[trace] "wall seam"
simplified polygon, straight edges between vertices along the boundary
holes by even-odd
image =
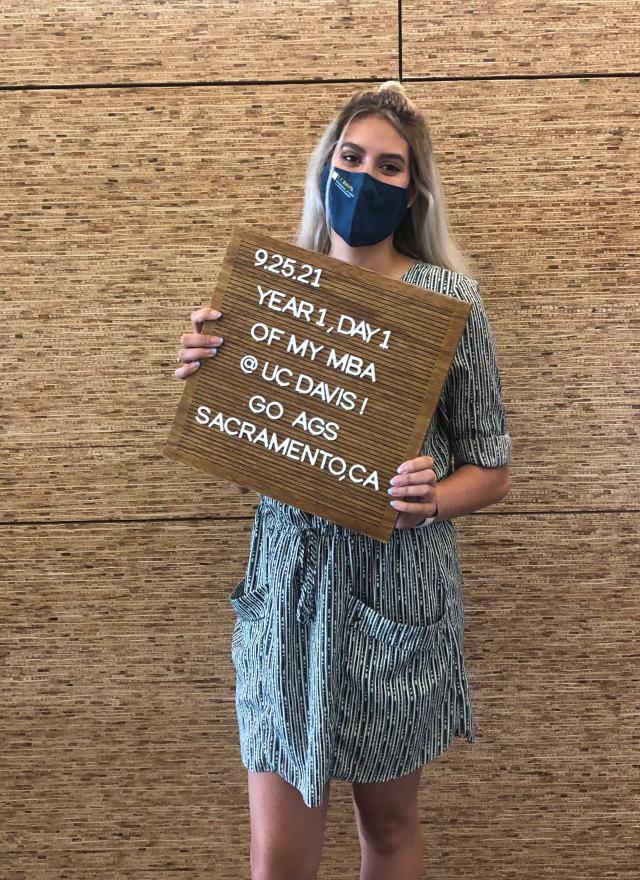
[[[372,83],[385,81],[386,77],[354,78],[265,80],[247,80],[193,81],[88,83],[48,84],[0,85],[0,92],[80,90],[187,88],[199,88],[289,85],[315,86],[319,85]],[[629,71],[610,73],[586,73],[582,72],[538,74],[500,74],[490,75],[404,77],[400,76],[405,83],[436,82],[512,81],[578,79],[586,80],[606,78],[640,78],[640,72]]]

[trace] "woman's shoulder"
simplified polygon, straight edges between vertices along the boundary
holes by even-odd
[[[481,301],[479,283],[471,277],[463,273],[419,259],[412,274],[412,281],[419,286],[472,303]]]

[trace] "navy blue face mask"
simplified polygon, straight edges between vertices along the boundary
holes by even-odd
[[[410,187],[400,187],[382,182],[368,173],[341,169],[327,163],[323,170],[321,178],[321,192],[323,199],[328,178],[331,174],[328,196],[328,221],[337,234],[353,247],[371,245],[383,240],[393,233],[405,215],[410,195]]]

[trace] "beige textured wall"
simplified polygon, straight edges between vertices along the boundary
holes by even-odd
[[[247,780],[237,746],[228,593],[243,573],[255,501],[159,455],[183,385],[173,378],[177,341],[193,308],[207,303],[233,226],[239,221],[284,238],[293,236],[302,199],[296,176],[333,109],[366,81],[400,76],[428,116],[456,233],[483,271],[479,279],[495,333],[514,452],[511,495],[499,504],[457,521],[465,580],[466,652],[477,720],[477,743],[457,743],[424,772],[421,794],[426,876],[436,878],[632,878],[637,867],[638,585],[638,302],[639,166],[637,50],[640,13],[630,2],[468,3],[373,2],[171,2],[24,4],[11,0],[0,10],[0,204],[2,388],[0,419],[0,745],[0,878],[236,878],[248,876]],[[357,877],[358,850],[349,785],[334,782],[322,880]]]

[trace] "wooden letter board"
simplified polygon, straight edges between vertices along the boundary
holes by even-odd
[[[418,456],[471,308],[470,304],[241,227],[234,229],[210,303],[223,317],[205,322],[202,333],[225,337],[215,356],[201,359],[201,367],[187,379],[163,455],[387,543],[400,513],[390,506],[389,481],[400,463]]]

